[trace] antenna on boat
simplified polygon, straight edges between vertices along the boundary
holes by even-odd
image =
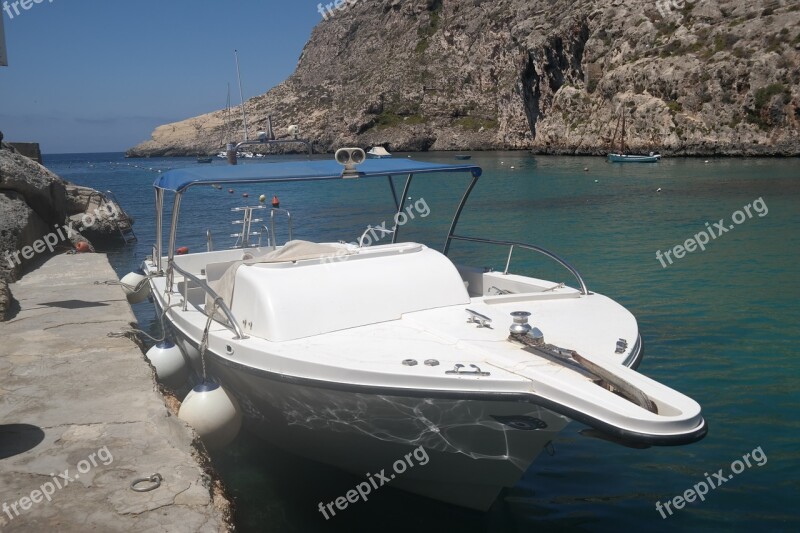
[[[244,133],[245,141],[249,141],[248,133],[247,118],[245,108],[245,104],[243,96],[242,86],[240,72],[238,54],[238,50],[235,50],[235,56],[237,73],[238,85],[240,94],[241,104],[241,108],[243,117]]]

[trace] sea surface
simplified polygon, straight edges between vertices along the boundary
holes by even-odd
[[[541,157],[519,152],[473,153],[472,157],[485,171],[462,217],[459,233],[540,244],[563,256],[580,270],[591,289],[616,299],[636,315],[645,344],[645,357],[639,371],[698,400],[711,429],[704,440],[691,446],[631,449],[580,435],[581,425],[573,422],[554,442],[554,454],[542,453],[520,481],[485,514],[449,506],[385,487],[327,521],[318,511],[318,502],[330,502],[363,480],[276,449],[245,433],[212,460],[236,503],[236,520],[240,531],[336,531],[491,532],[681,530],[800,531],[800,192],[800,160],[788,159],[666,159],[657,164],[609,164],[599,157]],[[184,200],[178,244],[199,252],[205,249],[206,230],[211,228],[217,248],[233,245],[232,208],[275,193],[294,216],[295,238],[354,241],[368,225],[391,224],[393,202],[386,180],[349,180],[345,182],[236,188],[234,193],[207,187],[192,190]],[[150,252],[154,237],[153,181],[162,171],[197,164],[192,158],[124,159],[122,154],[45,155],[45,164],[66,180],[115,193],[124,208],[135,217],[139,244],[107,251],[119,275],[135,269]],[[402,227],[400,240],[413,239],[441,248],[453,210],[468,180],[463,176],[417,177],[409,193],[414,202],[424,199],[431,213]],[[721,471],[728,478],[732,467],[741,471],[708,494],[663,518],[656,507]],[[516,251],[512,270],[573,284],[568,274],[542,257]],[[728,230],[697,250],[662,265],[655,253],[669,250],[721,221]],[[507,250],[455,242],[452,255],[478,265],[502,268]],[[142,327],[158,333],[152,309],[146,302],[134,308]],[[455,162],[450,152],[413,155],[424,161]],[[734,462],[750,452],[750,467]]]

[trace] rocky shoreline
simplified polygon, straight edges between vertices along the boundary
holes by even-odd
[[[116,221],[122,211],[119,206],[106,200],[100,192],[65,181],[35,161],[16,152],[9,144],[1,143],[0,148],[0,321],[5,320],[10,309],[14,303],[8,285],[19,279],[26,268],[45,257],[57,253],[94,250],[94,243],[99,245],[120,239]]]
[[[658,151],[664,155],[729,156],[798,156],[800,147],[800,4],[783,0],[771,1],[700,0],[683,2],[624,0],[611,4],[598,0],[498,0],[490,4],[447,0],[364,0],[317,24],[294,72],[284,83],[246,102],[251,134],[266,127],[267,116],[273,114],[276,134],[287,139],[286,127],[299,124],[301,135],[314,141],[316,151],[329,152],[341,146],[384,146],[390,151],[467,150],[529,150],[537,154],[596,155],[608,152],[617,119],[624,109],[628,122],[627,144],[633,152]],[[149,140],[127,151],[131,157],[213,154],[223,149],[227,131],[224,109],[157,128]],[[241,117],[228,126],[242,133]]]

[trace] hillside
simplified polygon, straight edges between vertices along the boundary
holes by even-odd
[[[797,1],[681,0],[359,0],[317,24],[299,60],[297,69],[283,84],[246,102],[251,134],[265,127],[267,114],[274,114],[276,135],[284,136],[288,124],[300,124],[302,136],[312,139],[319,151],[348,145],[369,146],[383,143],[390,151],[516,149],[559,154],[605,154],[620,110],[627,110],[629,145],[638,150],[687,155],[800,155],[800,5]],[[131,156],[213,153],[222,149],[225,137],[224,110],[156,128],[151,139],[128,151]],[[242,132],[241,116],[236,112],[231,128]]]

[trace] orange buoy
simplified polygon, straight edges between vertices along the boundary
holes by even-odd
[[[92,251],[90,246],[88,242],[84,241],[79,241],[81,242],[76,243],[75,247],[77,252],[80,253],[87,253]]]
[[[189,249],[187,246],[183,246],[178,248],[177,249],[176,251],[177,255],[185,255],[189,253]]]
[[[273,208],[279,208],[280,206],[280,202],[278,197],[276,196],[278,195],[273,195],[273,197],[271,203]]]

